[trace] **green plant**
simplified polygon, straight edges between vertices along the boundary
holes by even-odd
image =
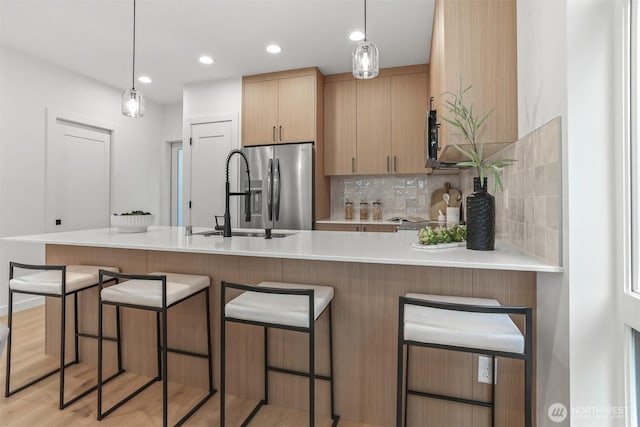
[[[459,131],[453,134],[460,136],[466,140],[471,147],[467,150],[456,144],[452,145],[469,159],[466,161],[458,162],[457,165],[475,168],[479,177],[481,182],[487,173],[491,173],[494,177],[496,189],[503,189],[500,173],[504,167],[513,164],[516,160],[503,158],[488,160],[483,158],[484,141],[479,141],[482,127],[486,120],[494,110],[490,111],[483,116],[474,111],[474,106],[465,102],[464,95],[471,89],[471,85],[463,89],[462,81],[461,79],[457,93],[449,92],[444,93],[450,98],[445,100],[445,109],[449,112],[449,116],[442,116],[443,120]]]

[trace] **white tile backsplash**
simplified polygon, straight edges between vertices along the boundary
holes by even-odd
[[[356,218],[361,199],[370,203],[377,200],[382,201],[383,218],[386,219],[398,216],[416,216],[428,218],[431,199],[431,194],[437,189],[442,187],[448,182],[454,188],[459,188],[459,177],[455,175],[400,175],[392,176],[384,175],[380,176],[365,176],[331,177],[331,219],[344,219],[344,203],[346,198],[352,201],[356,210]]]

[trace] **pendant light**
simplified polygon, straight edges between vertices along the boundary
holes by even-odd
[[[136,0],[133,0],[133,49],[132,72],[132,89],[124,91],[122,98],[122,114],[126,116],[137,118],[144,116],[144,98],[142,93],[135,89],[135,38],[136,30],[135,32],[136,16]]]
[[[364,0],[364,39],[355,45],[352,56],[352,67],[353,76],[358,79],[370,79],[375,77],[379,74],[378,51],[377,45],[367,40],[366,20],[366,0]]]

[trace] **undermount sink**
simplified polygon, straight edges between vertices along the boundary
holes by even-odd
[[[235,231],[232,231],[232,237],[254,237],[265,238],[265,232]],[[202,232],[194,233],[192,234],[197,235],[201,235],[206,237],[213,236],[223,236],[223,230],[211,230]],[[282,238],[290,236],[296,233],[286,233],[272,232],[271,235],[272,238]]]

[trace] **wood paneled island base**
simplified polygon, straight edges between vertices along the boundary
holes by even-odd
[[[327,285],[335,288],[333,306],[336,410],[342,419],[375,425],[392,426],[395,420],[396,348],[398,297],[408,292],[413,292],[494,298],[506,305],[533,307],[535,333],[536,273],[530,272],[460,268],[414,266],[291,259],[46,244],[46,264],[87,264],[116,266],[126,273],[149,273],[155,271],[208,275],[212,281],[212,326],[215,368],[214,383],[217,388],[219,376],[220,280],[249,284],[256,284],[264,280]],[[429,349],[411,349],[412,371],[409,376],[411,387],[477,399],[490,399],[490,386],[477,382],[477,356]],[[228,324],[227,363],[228,392],[243,399],[262,399],[263,376],[262,363],[262,328]],[[122,315],[123,345],[123,363],[128,372],[154,376],[156,368],[156,344],[155,315],[124,308]],[[490,421],[489,409],[434,400],[410,397],[408,426],[488,426]],[[496,393],[496,426],[523,426],[523,362],[499,358]],[[202,301],[197,298],[171,309],[169,316],[169,346],[206,352],[203,330],[193,330],[191,325],[202,325]],[[306,336],[294,332],[271,330],[270,335],[270,362],[292,369],[306,370],[307,361]],[[308,403],[306,379],[270,373],[270,403],[306,411]],[[206,363],[174,354],[169,356],[169,381],[206,388]],[[79,322],[81,332],[97,333],[97,295],[96,291],[81,296]],[[58,300],[48,299],[46,316],[46,351],[56,356],[59,337]],[[328,342],[324,339],[327,323],[324,315],[319,322],[316,346],[316,365],[318,374],[328,373]],[[328,384],[317,380],[317,412],[329,414]],[[95,364],[97,350],[95,340],[81,339],[81,358]],[[105,336],[116,332],[114,314],[110,309],[105,315]],[[104,344],[108,370],[115,366],[115,344]],[[523,330],[522,319],[513,318],[517,325]],[[73,330],[73,321],[67,321],[69,331]],[[72,349],[72,331],[67,346]]]

